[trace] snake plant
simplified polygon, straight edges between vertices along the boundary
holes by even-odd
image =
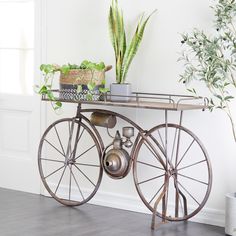
[[[116,82],[120,84],[125,83],[126,77],[131,63],[133,59],[137,52],[143,37],[146,26],[150,18],[156,11],[156,10],[151,13],[146,19],[143,13],[141,17],[140,17],[134,34],[130,42],[127,44],[126,33],[124,23],[123,13],[121,9],[119,9],[117,0],[112,0],[112,4],[110,7],[109,16],[109,20],[108,18],[109,24],[110,36],[113,48],[115,53],[116,65]]]

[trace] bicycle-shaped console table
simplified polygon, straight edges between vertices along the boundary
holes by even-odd
[[[38,154],[39,171],[44,185],[52,197],[59,202],[68,206],[79,206],[89,201],[96,193],[102,180],[103,170],[107,173],[110,178],[117,179],[125,178],[132,168],[135,187],[142,201],[153,214],[152,223],[152,229],[156,227],[155,219],[156,215],[162,218],[162,222],[169,221],[184,221],[197,214],[204,206],[209,196],[212,184],[212,174],[211,165],[206,150],[198,138],[189,130],[182,126],[183,110],[205,109],[207,105],[203,98],[198,97],[163,94],[134,93],[129,102],[113,102],[108,100],[108,95],[103,96],[103,101],[83,101],[63,96],[60,92],[55,90],[58,101],[76,103],[78,104],[76,116],[72,118],[65,118],[56,121],[47,128],[41,139]],[[131,108],[164,110],[165,122],[146,131],[132,120],[121,114],[108,110],[90,108],[82,109],[83,104],[110,106],[118,106]],[[168,111],[179,111],[179,120],[177,124],[168,123]],[[105,146],[98,127],[106,128],[111,144]],[[117,126],[117,121],[129,124],[122,128],[123,139]],[[116,131],[114,137],[109,133],[112,129]],[[44,95],[41,100],[48,101]],[[134,142],[130,141],[134,135]]]

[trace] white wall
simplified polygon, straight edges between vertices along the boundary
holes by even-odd
[[[128,82],[132,83],[134,90],[161,93],[186,93],[185,87],[178,82],[178,76],[182,70],[181,65],[177,63],[178,54],[181,50],[180,33],[190,31],[194,26],[210,31],[213,15],[209,6],[211,2],[204,0],[187,0],[171,1],[150,0],[146,1],[140,0],[119,0],[124,12],[129,32],[136,22],[139,15],[143,10],[149,13],[154,9],[158,9],[158,13],[154,15],[147,27],[141,47],[129,71]],[[78,63],[85,59],[103,61],[107,64],[114,64],[114,55],[109,39],[107,23],[107,16],[110,0],[69,0],[46,0],[46,57],[45,62],[62,64],[67,62]],[[199,215],[197,220],[219,225],[223,224],[224,197],[225,193],[235,191],[235,182],[236,148],[227,118],[219,111],[213,113],[197,111],[186,112],[184,119],[184,125],[194,131],[206,146],[212,162],[214,178],[212,192],[204,211]],[[137,196],[131,174],[123,180],[114,182],[105,176],[100,189],[100,195],[95,196],[94,202],[105,205],[143,211],[141,201],[135,200]],[[155,116],[163,115],[160,111],[153,111],[139,111],[116,109],[135,119],[140,125],[155,124]],[[63,116],[72,116],[75,112],[75,106],[66,104]],[[48,109],[47,120],[48,124],[59,117]],[[108,83],[113,82],[115,74],[113,69],[107,76]]]

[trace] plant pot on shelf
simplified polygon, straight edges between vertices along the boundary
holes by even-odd
[[[132,88],[130,83],[126,83],[120,84],[116,83],[112,83],[110,86],[110,89],[111,101],[122,102],[127,102],[131,100],[132,92]]]
[[[225,217],[225,231],[226,235],[235,236],[236,234],[236,193],[226,194],[226,200]]]
[[[100,71],[96,70],[84,69],[72,69],[67,72],[66,74],[62,73],[60,75],[60,98],[66,100],[70,99],[87,100],[99,100],[101,96],[100,95],[99,88],[104,88],[104,84],[103,82],[105,78],[105,71],[107,70]],[[91,81],[92,82],[96,85],[95,86],[93,90],[89,90],[88,85]],[[78,86],[80,86],[81,90],[79,92],[78,90]],[[88,97],[89,94],[89,99]]]

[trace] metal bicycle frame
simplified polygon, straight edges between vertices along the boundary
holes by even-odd
[[[154,204],[151,228],[155,230],[156,226],[157,207],[162,200],[162,214],[160,216],[163,222],[166,222],[167,206],[167,198],[166,198],[170,175],[170,169],[174,169],[173,165],[167,155],[168,140],[167,133],[169,123],[168,122],[168,111],[180,111],[179,122],[175,125],[176,129],[179,129],[176,155],[178,155],[181,132],[183,115],[183,111],[189,109],[182,106],[186,102],[202,99],[203,104],[195,108],[198,109],[206,109],[208,101],[205,98],[179,95],[146,93],[134,93],[131,97],[135,102],[134,104],[111,103],[109,100],[109,95],[105,94],[103,102],[99,101],[84,101],[78,102],[78,100],[72,98],[58,97],[57,100],[63,102],[78,103],[77,111],[72,123],[85,121],[88,126],[96,137],[102,151],[101,159],[106,150],[101,135],[97,129],[84,114],[88,113],[97,112],[112,115],[128,123],[137,130],[137,134],[135,138],[133,146],[130,152],[131,162],[129,172],[138,154],[137,147],[141,142],[145,142],[148,146],[148,149],[157,157],[165,172],[164,187],[160,195]],[[147,105],[140,101],[147,99],[155,102],[158,101],[162,101],[170,105],[165,107],[160,107],[160,109],[164,111],[164,120],[163,124],[158,126],[164,127],[165,138],[163,146],[148,132],[152,130],[146,130],[144,129],[132,120],[125,116],[116,112],[110,110],[90,108],[88,109],[82,109],[82,104],[105,105],[114,106],[142,108],[159,109],[159,106]],[[187,200],[185,196],[178,187],[177,173],[173,173],[173,177],[175,182],[176,195],[175,216],[178,220],[179,202],[179,198],[183,198],[184,210],[184,214],[187,215]],[[72,128],[70,131],[70,137],[68,143],[68,147],[71,146],[71,140],[74,124],[72,124]],[[209,187],[207,191],[207,196],[209,194],[212,183],[211,177],[209,180]],[[206,197],[201,204],[197,212],[203,207],[206,201]],[[204,152],[205,150],[201,145],[200,141],[194,136],[194,137]],[[208,173],[211,173],[211,167],[209,163],[207,163]],[[49,99],[44,95],[41,100],[48,101]],[[76,139],[79,134],[79,126],[76,135]],[[175,166],[178,166],[177,159],[176,160]],[[165,157],[161,158],[160,152]],[[56,90],[55,90],[51,92],[61,92]],[[154,144],[150,142],[150,137]],[[76,146],[72,148],[76,151]],[[176,102],[174,98],[178,99]]]
[[[138,134],[136,136],[133,147],[130,154],[132,162],[134,159],[137,145],[140,139],[144,139],[146,143],[150,146],[151,150],[155,153],[155,155],[159,157],[159,161],[167,173],[168,167],[172,165],[167,157],[167,147],[164,151],[160,144],[152,137],[155,143],[166,157],[166,161],[162,159],[158,151],[154,146],[148,139],[146,135],[147,131],[143,129],[137,124],[133,121],[125,116],[115,112],[109,110],[99,109],[82,109],[80,104],[78,104],[76,115],[75,119],[85,120],[89,125],[92,129],[96,135],[99,142],[103,151],[105,148],[101,137],[98,131],[94,125],[90,121],[87,117],[82,114],[85,113],[98,112],[113,115],[127,122],[131,125],[138,130]],[[156,216],[157,208],[158,204],[162,201],[162,222],[166,222],[166,209],[167,207],[165,201],[165,194],[167,190],[168,182],[168,177],[169,176],[165,175],[165,179],[164,188],[158,199],[156,201],[154,205],[154,210],[152,215],[152,219],[151,228],[154,229],[156,228]],[[187,213],[187,204],[185,195],[179,189],[175,191],[177,191],[179,195],[183,198],[185,212]],[[165,133],[167,133],[168,123],[168,110],[165,110],[164,121],[165,119]],[[183,111],[180,111],[180,117],[178,126],[181,126],[183,117]],[[166,148],[168,144],[167,135],[165,135],[165,142]],[[179,142],[177,145],[177,153],[179,146]],[[177,215],[178,208],[177,206],[176,211]],[[130,169],[132,165],[131,163]],[[180,137],[180,131],[179,134]]]

